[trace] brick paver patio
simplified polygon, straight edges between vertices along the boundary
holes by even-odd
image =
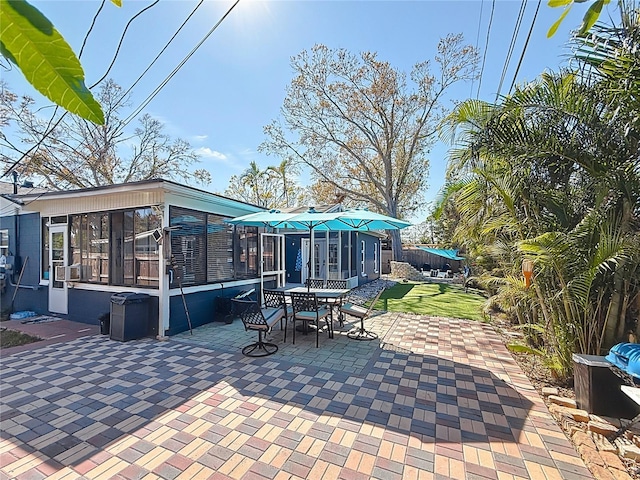
[[[275,355],[259,359],[243,357],[239,348],[255,340],[254,333],[244,332],[241,323],[208,325],[162,342],[150,339],[123,343],[98,335],[6,355],[0,360],[2,379],[1,406],[0,479],[86,478],[243,479],[449,479],[578,479],[593,478],[550,415],[541,399],[490,326],[475,322],[387,313],[372,318],[367,325],[380,335],[380,341],[360,342],[346,338],[346,327],[330,340],[323,335],[316,350],[314,335],[298,335],[294,347],[289,334],[285,345],[278,330],[271,339],[281,347]]]

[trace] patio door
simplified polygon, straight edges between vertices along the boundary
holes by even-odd
[[[311,273],[311,278],[327,278],[327,244],[326,239],[322,238],[321,239],[315,238],[314,240],[313,263]],[[308,269],[310,253],[310,239],[302,239],[302,247],[303,267],[301,273],[301,281],[304,284],[309,275],[308,274]]]
[[[285,236],[281,234],[264,233],[260,235],[260,251],[262,252],[261,267],[261,288],[263,286],[265,276],[276,276],[277,288],[284,287],[286,279],[285,250]]]
[[[65,278],[65,268],[68,264],[67,251],[68,253],[68,231],[66,223],[65,225],[51,225],[49,228],[49,261],[50,269],[49,292],[48,304],[50,313],[68,314],[68,287]]]

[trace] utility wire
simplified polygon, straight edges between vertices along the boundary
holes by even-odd
[[[516,41],[519,34],[520,29],[526,8],[526,0],[522,0],[520,8],[516,22],[507,54],[503,68],[498,88],[496,94],[495,102],[497,103],[502,87],[511,59],[511,57],[515,48]]]
[[[105,4],[106,0],[102,0],[102,1],[92,20],[91,24],[83,40],[79,53],[78,58],[82,58],[83,51],[89,36],[94,27],[98,17],[102,10]]]
[[[482,82],[482,77],[485,65],[487,53],[489,42],[490,34],[495,7],[495,1],[497,0],[492,0],[492,5],[490,17],[488,25],[485,46],[485,51],[484,51],[479,81],[476,97],[477,99],[479,96],[480,90]]]
[[[541,3],[541,0],[538,0],[537,7],[533,18],[532,23],[530,28],[520,57],[509,91],[509,94],[513,90],[519,70],[523,61],[535,24]]]
[[[481,25],[483,9],[484,4],[484,0],[481,0],[480,7],[476,40],[476,51],[478,51],[479,47],[479,42]],[[473,97],[474,77],[472,77],[471,80],[470,97]],[[474,67],[474,75],[477,68],[477,63]]]
[[[123,93],[121,97],[117,100],[116,105],[120,103],[131,91],[148,72],[155,63],[170,45],[184,27],[189,21],[199,8],[204,2],[204,0],[200,0],[200,1],[187,17],[161,50],[152,61],[146,68],[129,88]]]
[[[141,10],[128,21],[125,27],[121,36],[113,58],[107,70],[101,78],[88,88],[92,89],[107,77],[117,58],[125,36],[129,27],[134,20],[141,15],[159,3],[160,0],[156,0],[146,7]]]
[[[45,131],[39,141],[38,141],[18,158],[0,177],[3,178],[11,173],[22,161],[25,158],[42,144],[47,137],[58,127],[68,112],[66,110],[55,123],[56,124],[51,125],[54,119],[58,109],[57,105],[53,114],[49,121]],[[158,0],[143,9],[131,18],[127,24],[122,34],[114,57],[109,67],[102,78],[97,82],[90,86],[89,89],[93,88],[107,76],[116,59],[128,28],[132,21],[146,11],[157,4],[159,0]],[[98,9],[92,20],[92,23],[83,40],[80,55],[93,28],[98,16],[102,9],[102,4]]]
[[[232,5],[218,21],[199,42],[183,59],[178,65],[142,103],[139,107],[134,110],[121,124],[118,128],[118,132],[120,131],[138,115],[153,99],[176,74],[193,55],[226,18],[241,0],[236,0]]]

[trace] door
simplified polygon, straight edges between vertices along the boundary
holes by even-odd
[[[67,254],[68,250],[68,243],[67,224],[63,225],[51,225],[49,228],[49,260],[50,270],[49,293],[49,311],[53,313],[68,314],[68,299],[67,284],[64,280],[65,276],[65,268],[68,264]]]
[[[313,266],[311,272],[311,277],[318,279],[327,279],[327,244],[326,239],[322,239],[314,238]],[[310,242],[309,239],[302,239],[302,246],[303,266],[301,278],[303,285],[308,277],[308,269],[310,252],[309,247]]]
[[[277,279],[277,287],[284,287],[286,277],[285,254],[285,236],[282,234],[270,234],[264,233],[260,235],[262,257],[261,264],[261,284],[264,284],[264,276],[271,276],[275,275]]]

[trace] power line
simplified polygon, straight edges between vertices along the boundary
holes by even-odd
[[[105,4],[106,0],[102,0],[102,1],[92,20],[91,24],[83,40],[78,56],[78,58],[81,58],[87,41],[90,34],[94,27],[98,17],[102,10]]]
[[[485,65],[487,52],[489,43],[490,33],[491,30],[493,17],[495,9],[495,0],[492,0],[492,5],[490,17],[488,25],[485,46],[485,51],[484,51],[479,81],[476,97],[477,99],[479,96],[482,81],[482,77]]]
[[[509,91],[510,94],[515,84],[517,76],[525,55],[535,24],[541,3],[541,0],[538,0],[537,7],[529,31],[520,57]]]
[[[476,51],[478,51],[479,47],[479,42],[481,25],[483,9],[484,4],[484,0],[481,0],[480,7],[476,40]],[[473,95],[474,77],[471,78],[471,82],[470,97],[474,96]],[[477,67],[477,63],[474,67],[474,74]]]
[[[55,123],[53,126],[51,125],[59,108],[57,105],[41,138],[8,168],[0,177],[3,178],[11,173],[20,163],[28,155],[40,146],[44,141],[55,129],[62,121],[68,112],[66,110]],[[107,76],[117,57],[125,35],[130,25],[134,20],[159,2],[159,0],[156,0],[155,2],[141,10],[128,21],[122,34],[115,54],[110,65],[102,78],[88,88],[93,88]],[[87,40],[100,13],[104,4],[104,0],[93,17],[91,25],[84,37],[80,53],[81,55]]]
[[[153,99],[176,74],[201,46],[218,27],[227,17],[236,6],[240,0],[236,0],[232,5],[218,21],[188,54],[183,59],[178,65],[141,104],[138,108],[135,109],[121,124],[118,128],[119,132],[138,115]]]
[[[511,59],[522,22],[526,8],[526,0],[522,0],[520,8],[512,36],[503,68],[500,80],[496,94],[496,103],[499,97],[502,87]]]
[[[117,58],[125,36],[131,23],[138,17],[159,3],[160,0],[156,0],[146,7],[141,10],[128,21],[122,33],[113,58],[109,66],[103,76],[97,81],[89,87],[91,89],[95,87],[107,77]]]
[[[204,0],[200,0],[200,1],[183,22],[173,35],[164,46],[161,50],[152,61],[146,68],[129,88],[124,92],[120,98],[116,103],[116,105],[120,103],[131,91],[148,72],[155,63],[159,58],[166,50],[184,27],[189,21],[199,8],[204,2]]]

